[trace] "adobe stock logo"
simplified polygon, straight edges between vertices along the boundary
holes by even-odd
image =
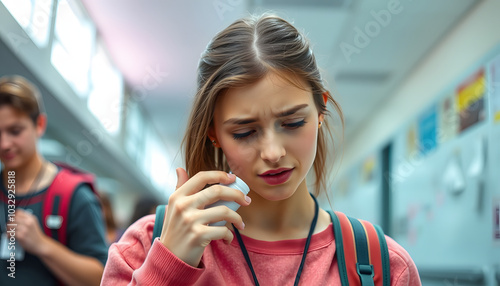
[[[243,4],[243,0],[223,0],[225,1],[218,0],[214,0],[213,3],[214,8],[217,13],[218,16],[221,21],[224,20],[224,14],[227,12],[231,12],[235,10],[236,6]]]
[[[377,12],[373,10],[369,13],[373,16],[373,20],[369,21],[364,25],[364,29],[359,28],[357,26],[353,29],[355,33],[353,39],[353,44],[345,42],[346,41],[341,42],[340,47],[341,51],[349,64],[351,62],[351,58],[353,54],[359,54],[363,48],[365,48],[371,43],[372,39],[378,36],[382,30],[382,28],[386,27],[390,24],[393,15],[396,15],[402,12],[403,8],[399,0],[390,0],[387,4],[387,9],[383,9]]]

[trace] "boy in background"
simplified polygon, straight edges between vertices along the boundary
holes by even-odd
[[[47,118],[43,111],[43,104],[39,90],[27,80],[19,76],[0,77],[0,160],[3,166],[0,175],[0,226],[2,237],[0,253],[0,285],[99,285],[107,255],[107,248],[104,235],[104,227],[101,208],[98,199],[93,190],[92,180],[88,180],[90,174],[79,173],[76,169],[68,169],[54,164],[44,159],[37,148],[37,141],[45,132],[47,125]],[[67,217],[54,215],[44,216],[46,202],[53,199],[52,192],[59,193],[50,206],[67,209]],[[14,232],[16,245],[14,253],[10,243]],[[70,194],[66,207],[63,193]],[[62,225],[65,233],[58,232]],[[46,232],[54,234],[47,236]]]

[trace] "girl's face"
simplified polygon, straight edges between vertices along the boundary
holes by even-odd
[[[243,87],[230,89],[218,98],[214,114],[214,123],[209,133],[209,137],[216,140],[216,146],[221,148],[233,173],[246,182],[252,191],[266,199],[275,201],[289,198],[299,187],[306,189],[305,178],[313,163],[316,153],[319,121],[323,121],[323,115],[319,113],[313,100],[312,92],[306,82],[300,81],[301,88],[285,80],[274,73],[270,73],[254,84]]]
[[[0,106],[0,160],[7,169],[17,169],[28,163],[37,153],[36,145],[37,139],[43,134],[44,128],[40,115],[39,120],[38,119],[39,124],[35,125],[28,115],[18,111],[9,105]]]

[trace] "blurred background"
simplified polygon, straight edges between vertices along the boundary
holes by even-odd
[[[500,0],[311,0],[198,0],[194,1],[124,0],[0,0],[0,75],[20,74],[37,84],[42,91],[49,120],[48,131],[39,144],[42,152],[49,160],[63,161],[98,175],[98,188],[108,198],[118,226],[124,229],[133,219],[135,207],[145,200],[166,203],[176,184],[175,168],[183,166],[180,145],[196,86],[196,70],[199,57],[212,37],[235,20],[248,14],[271,11],[287,19],[308,36],[327,85],[345,113],[345,130],[335,129],[341,142],[327,194],[320,197],[321,206],[380,224],[386,232],[407,249],[419,268],[424,285],[500,285]]]

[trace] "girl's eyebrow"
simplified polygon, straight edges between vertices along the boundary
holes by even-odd
[[[223,122],[224,125],[229,124],[243,125],[256,122],[257,120],[253,118],[232,118]],[[295,106],[276,115],[278,117],[285,117],[294,114],[300,110],[308,107],[308,104],[301,104],[296,106]]]
[[[300,104],[302,105],[298,105],[291,108],[278,114],[277,117],[284,117],[295,114],[298,111],[307,107],[308,107],[308,104]]]

